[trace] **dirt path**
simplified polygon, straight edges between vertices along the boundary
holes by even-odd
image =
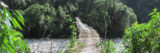
[[[100,53],[100,46],[97,46],[96,43],[99,42],[100,42],[100,38],[99,35],[96,30],[95,30],[87,25],[82,23],[78,17],[76,18],[77,24],[77,29],[78,27],[79,36],[78,34],[79,38],[78,41],[83,44],[85,45],[82,47],[78,47],[78,49],[79,53]]]

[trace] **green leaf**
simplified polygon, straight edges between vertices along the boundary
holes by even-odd
[[[20,50],[24,50],[22,48],[22,44],[20,39],[16,40],[18,41],[18,45],[20,49]]]
[[[155,8],[154,7],[153,12],[149,13],[150,16],[153,15],[157,12],[157,8]]]
[[[73,19],[69,18],[68,21],[72,22],[72,20]]]
[[[22,28],[16,19],[12,17],[11,13],[5,8],[3,8],[3,15],[0,15],[0,53],[17,53],[17,51],[20,52],[24,52],[25,53],[29,52],[28,45],[27,47],[26,43],[22,43],[25,41],[22,40],[23,36],[22,33],[19,32],[14,29],[17,28],[22,29]],[[24,25],[23,19],[24,20],[21,14],[17,12],[16,13],[15,15],[19,21]],[[9,22],[10,23],[11,21],[12,25],[11,26],[7,24]],[[24,48],[28,48],[23,50],[22,46],[24,46]],[[8,21],[7,22],[6,24],[5,21],[7,20],[10,20]]]
[[[14,13],[14,14],[23,25],[24,25],[24,19],[22,15],[21,15],[19,11],[16,10]]]
[[[7,12],[6,8],[3,8],[3,17],[6,17]]]
[[[17,53],[15,51],[10,45],[6,44],[8,48],[9,52],[13,53]]]
[[[72,29],[73,27],[73,25],[70,25],[69,28]]]
[[[14,28],[18,28],[22,30],[24,30],[22,28],[15,18],[12,18],[12,22],[16,27]]]

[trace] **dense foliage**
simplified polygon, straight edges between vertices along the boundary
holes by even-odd
[[[139,23],[148,22],[150,20],[150,16],[147,15],[151,12],[152,12],[152,9],[156,7],[156,8],[160,8],[160,0],[122,0],[122,2],[126,4],[130,7],[134,9],[134,11],[137,15],[138,18],[137,19]]]
[[[12,13],[14,14],[12,14],[5,8],[2,10],[0,10],[1,11],[0,16],[0,53],[29,53],[30,52],[28,46],[27,45],[22,38],[23,38],[23,36],[21,32],[17,31],[18,30],[23,30],[20,24],[19,23],[23,24],[24,26],[24,19],[20,12],[16,11]]]
[[[78,46],[77,48],[78,44],[78,42],[77,35],[78,37],[77,33],[77,29],[75,25],[72,20],[72,18],[70,18],[66,20],[68,21],[66,22],[70,22],[71,24],[70,23],[69,27],[72,31],[71,34],[72,34],[70,38],[69,39],[70,41],[68,47],[67,46],[66,51],[63,52],[68,53],[73,53],[77,50]]]
[[[128,52],[137,53],[147,53],[145,52],[152,53],[159,53],[160,51],[159,52],[160,46],[160,12],[157,12],[157,11],[156,7],[153,12],[149,14],[152,17],[150,21],[147,23],[138,24],[138,22],[134,23],[131,28],[126,29],[124,37],[124,43],[125,47]]]
[[[52,32],[53,31],[55,32],[53,33],[58,33],[59,30],[60,32],[61,27],[59,26],[63,23],[55,23],[54,20],[58,18],[56,18],[56,13],[55,8],[52,7],[48,4],[43,5],[35,4],[29,7],[24,11],[24,15],[26,18],[25,17],[26,22],[26,26],[27,26],[25,30],[25,34],[26,33],[29,35],[34,34],[32,35],[42,36],[43,33],[40,32],[49,31],[48,33]]]
[[[137,20],[137,18],[133,10],[117,0],[41,0],[43,1],[35,0],[11,0],[5,0],[6,4],[7,2],[10,8],[11,7],[10,9],[19,9],[23,11],[25,17],[26,23],[28,27],[25,27],[25,37],[41,37],[44,32],[47,37],[47,35],[52,35],[55,37],[69,37],[65,35],[67,35],[71,33],[68,33],[72,31],[69,28],[69,22],[68,24],[65,20],[70,17],[74,19],[76,17],[80,17],[81,20],[86,23],[90,26],[94,28],[100,33],[101,37],[105,37],[102,35],[107,34],[113,37],[120,37],[123,33],[124,29],[130,26],[130,24],[131,24]],[[17,6],[18,7],[13,7],[13,6]],[[46,30],[47,32],[46,34],[45,32]],[[19,8],[20,7],[22,8]],[[28,35],[30,36],[27,36]],[[59,36],[56,36],[57,35]]]
[[[103,42],[96,43],[98,44],[96,45],[101,45],[101,53],[116,53],[115,49],[114,45],[115,47],[115,43],[111,40]]]

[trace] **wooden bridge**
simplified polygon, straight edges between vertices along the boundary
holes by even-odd
[[[79,36],[78,41],[83,44],[85,45],[82,47],[78,47],[78,49],[79,53],[100,53],[100,46],[97,46],[96,43],[99,42],[100,42],[100,38],[99,35],[96,30],[92,28],[87,25],[82,23],[80,19],[77,17],[76,18],[76,23],[79,34],[78,36],[78,38]]]

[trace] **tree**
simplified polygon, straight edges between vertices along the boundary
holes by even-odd
[[[23,36],[21,32],[17,31],[18,30],[23,30],[20,24],[20,22],[23,26],[24,24],[24,19],[20,12],[17,11],[17,10],[12,13],[14,14],[11,14],[5,7],[2,12],[4,12],[0,14],[0,53],[29,53],[30,51],[27,44],[26,44],[22,38],[23,38]],[[12,16],[13,15],[15,16]]]
[[[137,19],[139,23],[149,22],[148,21],[150,20],[150,16],[147,15],[151,12],[153,12],[151,10],[156,7],[156,8],[160,8],[160,1],[158,0],[122,0],[122,2],[126,4],[132,8],[133,8],[135,13],[137,14],[138,18]]]
[[[72,31],[68,29],[70,23],[66,21],[69,18],[73,18],[73,21],[75,17],[80,17],[81,20],[86,23],[90,26],[97,30],[102,36],[100,37],[104,37],[103,35],[107,33],[109,35],[113,35],[118,36],[118,37],[122,35],[125,28],[127,28],[131,24],[136,21],[136,16],[132,9],[128,7],[122,3],[117,0],[48,0],[43,1],[35,0],[29,1],[25,2],[30,5],[25,6],[27,7],[20,10],[24,11],[24,15],[26,19],[24,20],[28,21],[25,23],[30,27],[26,27],[26,31],[28,31],[29,32],[24,34],[28,34],[31,32],[35,32],[33,33],[29,34],[33,36],[38,34],[40,38],[41,35],[39,33],[41,32],[42,33],[45,31],[44,26],[48,27],[49,26],[53,26],[48,28],[47,32],[50,32],[45,34],[47,34],[51,33],[51,35],[62,35],[62,31],[63,32],[66,34],[70,34],[67,32],[71,32]],[[48,24],[46,26],[46,23],[49,23],[45,20],[52,20],[51,21],[49,25]],[[54,10],[48,10],[51,9],[54,8]],[[47,18],[47,17],[51,17],[52,18]],[[46,3],[48,3],[47,5],[46,7]],[[41,31],[38,29],[42,29]],[[14,7],[17,8],[19,7]],[[43,22],[45,21],[47,22]],[[36,37],[38,36],[34,36]],[[45,10],[47,11],[44,11]],[[34,25],[36,26],[33,26]],[[31,30],[32,29],[34,30]],[[53,30],[50,30],[51,29]]]

